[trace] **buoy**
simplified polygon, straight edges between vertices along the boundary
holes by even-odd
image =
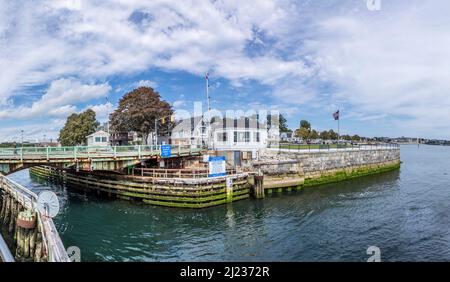
[[[28,210],[27,210],[19,213],[17,220],[17,226],[18,226],[25,229],[32,229],[36,227],[36,218],[35,214]]]

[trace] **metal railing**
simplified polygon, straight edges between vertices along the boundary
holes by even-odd
[[[14,257],[11,253],[8,247],[1,234],[0,235],[0,262],[13,262],[15,261]]]
[[[8,178],[0,174],[0,189],[13,196],[15,200],[19,202],[24,208],[32,210],[36,212],[39,226],[42,233],[43,244],[44,250],[48,253],[48,262],[69,262],[70,260],[62,242],[51,218],[41,214],[37,208],[36,204],[38,197],[36,194],[23,186]]]
[[[357,150],[373,150],[392,149],[396,149],[400,147],[400,145],[396,143],[378,143],[370,144],[372,143],[356,144],[347,144],[349,143],[341,144],[306,144],[284,143],[276,143],[274,144],[269,144],[268,148],[272,149],[276,149],[292,151],[305,152],[316,152],[333,151],[346,150],[350,151]]]
[[[32,159],[46,160],[55,159],[71,159],[96,158],[112,158],[135,157],[139,158],[149,156],[161,155],[161,145],[134,145],[130,146],[83,146],[61,147],[29,147],[7,148],[0,148],[0,160],[3,159],[25,160]],[[177,155],[199,153],[202,149],[201,147],[188,145],[171,145],[171,155]]]
[[[134,176],[146,177],[155,178],[192,178],[196,179],[199,178],[207,178],[209,175],[209,170],[206,168],[179,169],[169,169],[147,168],[134,168],[132,172],[133,177]],[[225,174],[229,175],[236,174],[236,169],[227,169]]]

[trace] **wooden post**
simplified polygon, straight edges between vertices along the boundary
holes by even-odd
[[[264,184],[264,175],[255,175],[254,178],[253,193],[253,197],[257,199],[263,199],[265,196],[263,184]]]
[[[18,213],[17,219],[16,246],[17,244],[16,253],[16,257],[24,261],[32,261],[34,257],[35,244],[36,240],[35,241],[36,229],[36,213],[29,210]]]

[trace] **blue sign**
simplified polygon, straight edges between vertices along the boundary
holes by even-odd
[[[161,157],[170,157],[171,155],[171,145],[161,145]]]
[[[208,160],[209,166],[209,177],[225,176],[226,174],[226,167],[225,156],[210,156]]]

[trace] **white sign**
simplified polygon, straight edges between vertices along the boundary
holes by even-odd
[[[226,175],[226,167],[225,156],[219,156],[215,157],[211,156],[209,158],[209,177],[224,176]]]
[[[226,180],[226,187],[228,188],[232,187],[233,183],[233,181],[231,177],[227,177]]]

